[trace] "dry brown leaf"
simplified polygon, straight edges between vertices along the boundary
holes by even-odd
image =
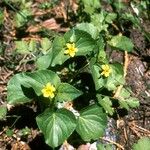
[[[61,1],[60,4],[55,7],[51,10],[51,13],[55,15],[57,19],[58,18],[63,18],[65,23],[67,20],[67,12],[68,2],[67,1],[63,2],[65,1]]]
[[[4,20],[7,20],[8,17],[9,19],[9,15],[5,7],[4,9]]]
[[[77,10],[79,6],[78,5],[76,1],[77,0],[70,0],[70,6],[75,14],[76,12],[77,14]]]
[[[40,25],[36,25],[32,26],[34,25],[29,26],[27,30],[25,31],[27,32],[34,33],[38,32],[43,28],[49,29],[52,30],[59,30],[60,29],[60,25],[58,24],[57,23],[55,19],[53,18],[49,19],[48,19],[43,22],[42,21]]]
[[[14,145],[13,143],[11,150],[31,150],[31,149],[25,142],[21,141],[19,142],[17,141]]]
[[[52,19],[49,19],[41,23],[41,26],[47,29],[56,30],[58,30],[60,27],[61,26],[57,24],[55,19],[54,18],[50,18]]]
[[[10,14],[8,12],[6,8],[4,8],[4,26],[5,26],[5,28],[8,32],[6,35],[4,35],[4,37],[11,37],[12,38],[12,37],[15,37],[16,34],[16,30],[15,29],[13,21],[10,19]],[[8,34],[10,34],[8,35]],[[11,35],[9,36],[9,35]]]
[[[28,27],[26,31],[27,32],[33,33],[38,32],[41,30],[41,26],[37,25],[32,26],[34,25],[32,25]]]
[[[35,16],[41,16],[51,12],[51,9],[45,10],[35,8],[32,10],[32,14]]]

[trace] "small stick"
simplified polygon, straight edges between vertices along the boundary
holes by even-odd
[[[127,70],[129,62],[128,54],[126,50],[125,52],[125,55],[124,60],[125,58],[124,63],[124,78],[125,78],[127,74]],[[122,85],[118,86],[118,87],[113,97],[114,98],[118,98],[122,88],[123,88],[123,85]]]
[[[137,125],[134,123],[128,123],[128,124],[131,129],[135,128],[133,129],[139,132],[141,132],[149,135],[147,136],[150,136],[150,131]]]
[[[124,60],[125,58],[124,65],[124,77],[126,77],[127,73],[128,63],[129,65],[129,59],[127,51],[125,51],[125,53]]]
[[[138,128],[140,128],[138,129],[145,131],[143,132],[148,132],[149,135],[150,133],[150,131],[137,125],[134,126]]]

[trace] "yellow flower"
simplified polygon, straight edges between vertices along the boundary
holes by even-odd
[[[47,83],[41,91],[43,94],[43,96],[49,98],[47,97],[54,98],[55,94],[54,96],[54,92],[56,91],[55,87],[50,83]]]
[[[108,77],[112,71],[112,70],[110,66],[106,64],[107,65],[102,65],[101,67],[103,71],[102,70],[101,75],[105,75],[103,76]]]
[[[64,53],[65,54],[69,55],[70,57],[74,57],[76,53],[78,50],[75,46],[75,43],[70,44],[72,43],[67,43],[66,46],[67,48]]]

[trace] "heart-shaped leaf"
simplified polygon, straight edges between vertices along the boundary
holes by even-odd
[[[25,73],[23,77],[22,85],[24,85],[26,87],[32,87],[38,96],[41,95],[42,92],[41,91],[44,86],[48,83],[50,82],[53,85],[57,88],[60,83],[60,79],[57,74],[52,71],[48,70],[41,70],[31,73]]]
[[[131,40],[125,36],[121,36],[117,35],[118,36],[113,36],[113,37],[108,43],[113,47],[115,47],[121,50],[131,52],[132,51],[134,46]]]
[[[76,98],[82,94],[82,92],[78,90],[74,87],[71,85],[67,83],[61,83],[57,89],[57,91],[56,100],[60,102],[65,101],[70,101]]]
[[[52,44],[50,40],[48,38],[44,38],[42,39],[40,45],[41,43],[41,49],[44,54],[46,54],[49,49],[51,48],[51,44]]]
[[[12,77],[9,81],[7,87],[7,100],[9,104],[19,104],[26,103],[31,101],[31,99],[27,97],[23,91],[22,86],[21,88],[21,84],[23,80],[24,73],[19,73],[21,74],[17,74]]]
[[[71,30],[64,35],[64,37],[66,41],[67,42],[71,42],[75,43],[77,50],[78,48],[78,53],[77,51],[76,56],[80,56],[82,55],[84,56],[88,54],[92,51],[93,51],[94,48],[96,43],[95,44],[95,40],[91,37],[91,35],[84,31],[76,29],[72,29],[74,30]]]
[[[105,127],[106,127],[107,122],[107,118],[105,113],[104,113],[102,108],[96,105],[94,105],[87,107],[87,108],[80,112],[80,116],[79,116],[76,130],[80,136],[81,136],[83,140],[88,141],[92,140],[91,139],[95,140],[99,138],[99,137],[103,135]]]
[[[70,56],[64,55],[65,47],[65,41],[63,37],[59,36],[60,37],[56,36],[53,42],[52,47],[47,54],[41,57],[37,60],[37,67],[40,69],[45,69],[49,67],[49,66],[54,67],[56,65],[60,65],[64,63],[69,57]]]
[[[35,92],[38,96],[42,94],[41,90],[42,90],[45,85],[50,82],[53,85],[57,88],[60,83],[60,79],[57,75],[57,74],[49,70],[41,70],[31,73],[22,73],[18,74],[11,78],[12,79],[8,82],[7,91],[8,89],[7,100],[9,104],[15,104],[26,103],[31,101],[31,95],[32,88],[33,88]],[[26,89],[31,88],[28,90]]]
[[[53,147],[53,148],[58,146],[64,142],[72,133],[75,129],[76,125],[76,121],[75,117],[71,111],[64,109],[60,109],[55,112],[53,112],[49,109],[46,110],[46,111],[39,115],[36,119],[38,126],[44,135],[45,139],[45,141],[49,146]]]
[[[60,65],[64,63],[69,57],[70,56],[64,55],[65,47],[65,43],[66,45],[65,40],[63,37],[56,37],[53,42],[53,44],[51,54],[51,61],[50,66],[52,66],[52,67],[58,64]]]
[[[51,54],[49,51],[47,54],[42,56],[38,58],[36,62],[36,66],[37,66],[39,70],[43,70],[48,68],[50,66],[51,58]]]
[[[98,30],[97,29],[93,24],[89,23],[79,23],[81,24],[77,24],[76,28],[79,30],[82,30],[88,33],[92,36],[93,39],[96,39],[98,35]]]

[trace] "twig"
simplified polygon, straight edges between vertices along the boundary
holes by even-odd
[[[141,129],[139,130],[143,130],[143,132],[148,132],[146,133],[150,134],[150,131],[137,125],[135,125],[135,127]]]
[[[19,70],[19,69],[21,66],[23,62],[27,57],[29,55],[24,55],[23,57],[16,68],[15,67],[15,71]]]
[[[116,24],[112,23],[110,24],[118,31],[120,31],[120,29],[118,28]]]
[[[126,50],[125,52],[124,61],[124,78],[125,78],[127,74],[127,70],[129,62],[128,54]],[[123,88],[123,85],[119,85],[121,86],[118,86],[117,90],[116,90],[114,95],[113,98],[118,98],[122,88]]]
[[[124,150],[124,147],[118,143],[115,142],[109,139],[103,138],[105,137],[100,137],[100,139],[101,139],[115,145],[119,148],[123,150]]]
[[[141,136],[138,132],[138,130],[137,132],[135,128],[130,126],[130,128],[138,137],[142,137]]]
[[[137,125],[133,122],[129,123],[128,124],[131,130],[137,134],[137,136],[141,137],[139,136],[141,136],[140,133],[146,134],[146,135],[150,137],[150,131]]]
[[[117,87],[117,90],[116,90],[114,95],[113,98],[118,98],[122,88],[123,88],[123,85],[121,85]]]
[[[127,51],[125,51],[125,55],[124,60],[125,58],[124,63],[124,77],[126,77],[127,73],[128,63],[129,65],[129,59]]]
[[[126,128],[122,129],[124,130],[124,135],[126,142],[128,139],[127,132]]]

